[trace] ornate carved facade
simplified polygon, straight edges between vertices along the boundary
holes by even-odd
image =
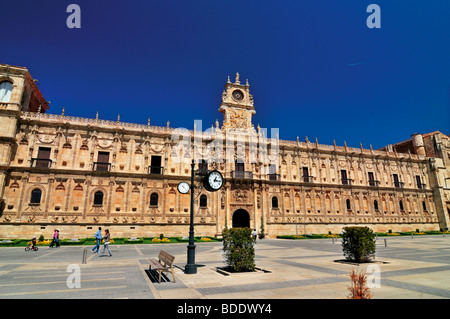
[[[317,142],[285,141],[273,135],[267,139],[267,132],[252,124],[255,107],[249,84],[241,85],[238,74],[235,83],[226,82],[220,109],[224,116],[222,128],[218,122],[208,131],[178,131],[168,125],[164,127],[109,121],[45,113],[48,107],[26,68],[0,65],[0,84],[7,81],[4,98],[0,103],[1,128],[0,135],[0,198],[2,202],[0,220],[0,238],[38,236],[58,228],[64,238],[91,236],[97,225],[107,225],[115,236],[156,236],[163,232],[166,236],[188,236],[190,195],[178,193],[177,186],[180,181],[190,181],[192,157],[201,164],[203,159],[210,169],[219,169],[225,178],[224,187],[217,192],[209,192],[200,187],[195,189],[194,217],[196,235],[218,235],[225,226],[249,226],[258,230],[263,226],[271,238],[279,234],[340,232],[345,225],[368,225],[378,231],[448,228],[449,222],[450,193],[449,166],[450,145],[448,136],[439,132],[424,135],[414,134],[412,139],[378,150],[332,145],[322,145]]]

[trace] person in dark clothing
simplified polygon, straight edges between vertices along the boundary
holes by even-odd
[[[59,243],[59,231],[55,229],[53,236],[53,238],[51,244],[50,243],[49,247],[53,248],[53,247],[55,244],[57,248],[58,247],[60,246]]]

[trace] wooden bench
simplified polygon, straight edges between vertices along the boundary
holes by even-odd
[[[164,272],[171,272],[174,282],[176,282],[174,273],[173,268],[173,264],[175,257],[171,255],[166,252],[161,250],[159,254],[158,259],[149,259],[149,270],[157,270],[159,273],[159,284],[161,281],[161,273]]]

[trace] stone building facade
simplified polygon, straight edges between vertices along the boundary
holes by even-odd
[[[164,127],[120,122],[69,116],[63,114],[48,114],[48,105],[26,68],[0,64],[0,238],[26,238],[42,234],[49,238],[54,228],[59,230],[63,238],[92,237],[98,226],[108,227],[114,237],[182,236],[188,236],[190,217],[190,194],[181,194],[176,190],[180,181],[190,182],[192,158],[196,163],[196,171],[218,169],[224,177],[224,186],[218,192],[209,192],[201,187],[201,177],[196,175],[194,214],[196,236],[220,236],[223,228],[246,226],[264,231],[270,237],[285,234],[340,232],[346,225],[367,225],[376,231],[438,230],[449,226],[450,196],[450,144],[448,136],[439,132],[412,135],[411,139],[379,150],[320,144],[316,141],[281,141],[274,130],[268,139],[268,131],[252,124],[255,107],[248,82],[241,84],[238,73],[233,84],[228,78],[219,111],[223,113],[222,127],[218,121],[204,132],[199,125],[192,130],[171,128],[169,123]]]

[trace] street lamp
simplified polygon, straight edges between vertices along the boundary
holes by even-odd
[[[195,263],[195,249],[196,247],[194,243],[194,192],[195,188],[194,179],[194,172],[195,162],[196,161],[192,160],[191,167],[191,183],[190,187],[186,182],[180,182],[178,186],[179,193],[186,194],[189,190],[191,191],[190,202],[190,218],[189,239],[189,243],[187,247],[187,263],[185,267],[185,274],[193,274],[197,273],[197,267]],[[200,170],[198,175],[202,176],[202,184],[207,191],[214,192],[219,190],[223,185],[223,176],[219,171],[215,170],[211,171],[206,171]]]
[[[194,168],[195,164],[193,159],[191,165],[191,182],[190,205],[190,217],[189,240],[189,244],[187,247],[187,263],[185,267],[185,274],[193,274],[197,273],[197,267],[195,264],[195,254],[194,233],[194,188],[195,190],[194,181]]]

